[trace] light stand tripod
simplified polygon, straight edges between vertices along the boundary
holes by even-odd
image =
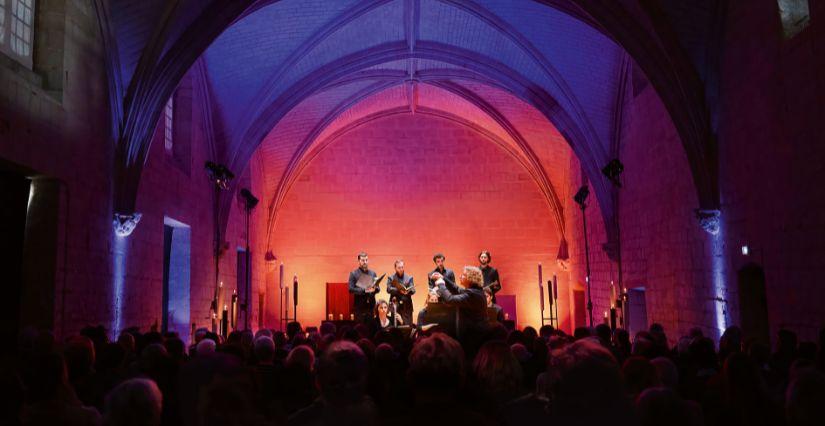
[[[250,249],[250,218],[251,210],[255,208],[259,201],[246,187],[239,192],[243,199],[246,216],[246,227],[245,270],[244,297],[244,301],[241,305],[241,309],[244,314],[244,329],[249,330],[249,296],[251,288],[251,267],[250,260],[251,256]]]
[[[210,305],[210,313],[212,332],[217,332],[219,308],[218,303],[220,294],[219,265],[219,261],[221,253],[221,245],[220,220],[219,213],[220,191],[228,189],[230,181],[235,175],[225,166],[207,160],[205,167],[209,180],[213,183],[214,189],[213,221],[214,223],[214,249],[215,277],[213,298]]]
[[[583,185],[574,196],[574,200],[580,207],[582,214],[582,220],[584,233],[585,249],[586,271],[586,278],[587,306],[589,322],[590,327],[594,327],[592,310],[593,310],[591,290],[591,274],[589,256],[589,245],[587,231],[586,215],[585,212],[587,206],[585,202],[589,194],[589,189],[587,185]]]

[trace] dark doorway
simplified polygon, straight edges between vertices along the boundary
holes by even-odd
[[[764,270],[759,265],[750,263],[739,270],[737,276],[739,302],[740,326],[745,340],[756,339],[764,343],[769,343],[769,330],[767,301]]]
[[[164,221],[164,266],[163,270],[162,321],[161,327],[163,332],[176,332],[183,341],[189,343],[190,323],[190,276],[191,230],[188,225],[165,216]]]
[[[646,296],[644,287],[638,287],[628,290],[628,320],[627,322],[628,330],[631,336],[640,331],[648,330],[648,322],[646,308]]]
[[[247,253],[244,249],[239,247],[237,250],[236,284],[238,299],[238,306],[235,308],[239,310],[235,312],[236,317],[232,319],[233,328],[244,329],[248,329],[247,318],[247,313],[245,305],[247,301],[247,282],[248,278],[247,261],[248,263]]]
[[[0,233],[2,237],[0,245],[0,270],[3,274],[4,292],[9,304],[0,310],[0,340],[14,345],[17,341],[21,325],[20,321],[23,292],[23,273],[22,269],[27,211],[31,182],[25,176],[11,172],[0,170]]]
[[[574,308],[574,328],[587,326],[587,318],[585,302],[585,292],[582,290],[573,290]]]

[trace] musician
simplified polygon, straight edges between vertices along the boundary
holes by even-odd
[[[472,266],[465,266],[462,273],[459,278],[459,282],[462,287],[456,291],[448,289],[442,275],[437,272],[433,273],[437,285],[439,297],[448,305],[459,307],[459,330],[477,329],[487,321],[487,314],[486,310],[487,306],[486,299],[483,289],[483,277],[479,268]]]
[[[382,299],[376,303],[375,309],[374,328],[375,331],[379,330],[388,329],[394,326],[402,325],[405,323],[399,313],[395,313],[395,324],[393,323],[393,319],[388,302]]]
[[[428,310],[428,306],[432,303],[438,303],[438,296],[437,291],[433,290],[428,292],[427,302],[424,308],[421,309],[417,317],[417,323],[418,329],[425,325],[425,318],[427,314]]]
[[[494,320],[500,323],[503,323],[505,319],[503,309],[492,300],[493,294],[490,288],[484,288],[484,292],[486,297],[486,301],[488,309],[493,308],[496,313],[494,318],[488,318],[488,320],[492,321]]]
[[[394,264],[395,273],[389,279],[387,283],[387,292],[390,296],[390,300],[396,298],[397,307],[397,311],[403,319],[405,324],[411,324],[413,308],[412,296],[415,292],[413,277],[405,272],[404,268],[405,264],[402,259],[397,259]],[[399,289],[393,284],[397,282],[409,290]]]
[[[357,256],[359,266],[350,273],[348,281],[348,291],[354,295],[354,311],[356,321],[367,324],[373,319],[373,312],[375,305],[375,294],[380,292],[380,287],[376,285],[365,289],[358,286],[359,280],[363,280],[362,276],[367,276],[374,281],[378,275],[373,270],[368,269],[368,255],[364,252],[360,252]]]
[[[434,274],[444,279],[445,284],[448,289],[454,292],[458,291],[458,288],[456,284],[454,272],[444,266],[445,258],[444,254],[440,253],[436,253],[433,257],[433,261],[437,267],[428,275],[428,285],[430,290],[436,289],[436,284],[437,278],[434,278]],[[439,295],[438,302],[443,302],[443,298]]]
[[[496,301],[496,293],[501,290],[501,286],[498,272],[496,268],[490,266],[491,258],[490,251],[484,250],[479,253],[478,259],[480,264],[479,267],[482,273],[484,281],[484,288],[489,288],[492,293],[492,300],[494,304]]]

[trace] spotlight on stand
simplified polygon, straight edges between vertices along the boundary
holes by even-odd
[[[213,242],[215,269],[213,298],[210,305],[210,309],[213,333],[217,331],[217,318],[220,313],[218,303],[220,291],[219,278],[219,261],[222,251],[222,241],[220,230],[219,211],[220,195],[220,191],[228,189],[230,182],[235,176],[226,166],[209,161],[206,161],[205,167],[208,177],[214,186],[213,207],[214,240]]]
[[[622,187],[621,182],[619,178],[624,168],[623,164],[617,159],[613,159],[602,169],[602,173],[616,186],[620,188]]]
[[[587,185],[583,185],[574,196],[574,200],[582,209],[586,208],[585,202],[589,195],[589,189]]]
[[[226,166],[209,161],[205,162],[205,168],[210,180],[220,189],[227,189],[230,181],[234,178],[234,175]]]
[[[248,188],[243,188],[240,192],[241,197],[244,202],[246,208],[250,210],[254,208],[258,203],[259,199],[254,196]]]

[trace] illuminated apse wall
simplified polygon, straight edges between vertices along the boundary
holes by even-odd
[[[285,264],[285,273],[290,285],[292,274],[299,274],[300,286],[298,321],[315,325],[325,316],[325,282],[346,282],[349,272],[357,266],[356,253],[363,249],[369,253],[371,267],[379,273],[391,272],[395,258],[404,258],[417,283],[418,292],[414,299],[416,310],[425,305],[426,273],[432,269],[432,255],[439,251],[445,253],[448,267],[459,269],[464,265],[476,265],[476,254],[483,248],[492,251],[494,265],[500,269],[504,288],[501,294],[517,294],[517,312],[520,325],[540,325],[537,282],[537,262],[543,262],[549,276],[558,248],[559,235],[549,208],[537,186],[524,169],[501,148],[474,130],[444,118],[415,114],[402,114],[379,119],[346,133],[329,146],[306,167],[289,192],[281,208],[273,235],[273,250]],[[385,298],[387,293],[383,290],[377,297]]]

